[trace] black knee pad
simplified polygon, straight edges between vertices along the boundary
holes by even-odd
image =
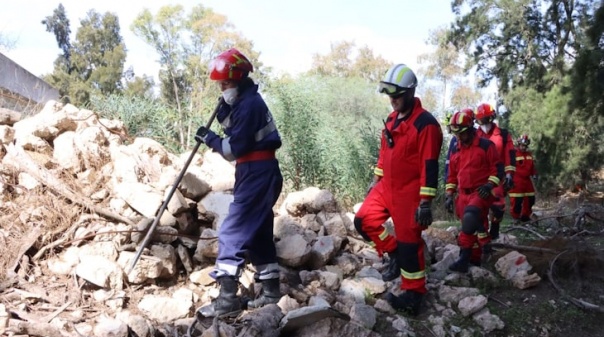
[[[362,226],[362,218],[356,217],[355,217],[353,221],[355,228],[359,234],[363,237],[363,239],[367,241],[371,241],[371,240],[367,234],[363,231]]]
[[[418,252],[419,244],[411,243],[407,243],[397,242],[396,258],[398,263],[400,267],[407,272],[411,272],[411,273],[420,271]]]
[[[480,218],[480,209],[473,206],[469,206],[464,209],[464,213],[462,219],[462,231],[466,234],[471,235],[477,232],[481,228],[483,228]]]

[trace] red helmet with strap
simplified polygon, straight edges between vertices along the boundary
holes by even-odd
[[[528,147],[530,144],[530,140],[528,136],[529,135],[523,134],[522,136],[518,138],[517,143],[519,145],[524,145]]]
[[[253,67],[249,59],[236,49],[232,48],[222,53],[212,60],[209,66],[210,76],[210,80],[240,80],[248,76],[249,72],[253,72]]]
[[[492,122],[495,118],[496,114],[493,108],[490,104],[486,103],[482,103],[477,107],[476,112],[475,118],[479,124],[484,124]]]
[[[469,109],[465,109],[454,113],[450,121],[449,125],[452,133],[457,134],[461,133],[473,127],[473,118],[472,113],[467,111]]]

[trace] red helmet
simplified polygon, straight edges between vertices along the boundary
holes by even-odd
[[[476,112],[475,118],[479,124],[484,124],[492,122],[495,118],[496,114],[493,108],[490,104],[486,103],[482,103],[477,107]]]
[[[454,113],[450,121],[449,125],[452,133],[457,134],[461,133],[473,127],[473,120],[472,113],[467,111],[469,109],[465,109]]]
[[[530,144],[530,140],[528,136],[528,135],[525,134],[518,138],[517,143],[519,145],[524,145],[528,147]]]
[[[211,80],[240,80],[248,76],[249,72],[253,72],[253,67],[249,59],[236,49],[232,48],[220,54],[211,62],[209,67]]]
[[[465,108],[460,111],[463,112],[469,115],[469,117],[470,115],[473,121],[475,117],[473,109],[469,108]]]

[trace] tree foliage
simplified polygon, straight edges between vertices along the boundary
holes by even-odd
[[[435,113],[442,118],[442,112],[451,107],[458,109],[475,106],[480,98],[480,94],[476,89],[472,88],[465,78],[464,69],[462,65],[462,56],[456,46],[450,41],[448,37],[451,33],[449,29],[441,27],[430,33],[427,43],[435,48],[432,52],[421,54],[417,59],[422,66],[417,72],[422,76],[425,87],[418,89],[430,100],[425,100],[428,108],[441,113]],[[430,86],[425,85],[429,81],[437,84]]]
[[[571,100],[569,108],[574,118],[581,121],[583,134],[580,138],[583,146],[588,148],[584,160],[590,165],[582,165],[579,171],[583,180],[587,180],[590,174],[604,165],[604,119],[604,2],[596,13],[586,34],[585,46],[581,49],[571,70]]]
[[[360,77],[370,82],[377,83],[387,71],[391,64],[381,56],[375,56],[372,49],[366,46],[355,50],[356,44],[351,41],[340,41],[342,42],[332,43],[330,51],[327,55],[314,54],[311,68],[309,74],[334,77]],[[356,57],[352,57],[356,52]]]
[[[46,31],[54,34],[59,47],[63,52],[63,56],[68,68],[69,68],[71,49],[70,35],[71,35],[70,21],[67,17],[66,11],[63,5],[59,4],[57,8],[53,10],[53,15],[46,17],[41,23],[46,26]]]
[[[135,76],[132,69],[128,69],[124,74],[124,80],[123,78],[124,87],[123,92],[125,96],[132,97],[137,96],[152,100],[154,99],[154,93],[155,81],[153,77],[147,75],[139,76]]]
[[[257,78],[263,78],[260,69],[262,65],[258,60],[259,53],[254,51],[252,43],[233,30],[233,26],[225,17],[202,5],[196,6],[187,14],[181,5],[169,5],[160,8],[155,15],[146,9],[139,14],[131,26],[132,31],[155,50],[159,57],[160,70],[159,77],[160,92],[164,103],[172,107],[178,113],[177,126],[177,135],[179,143],[184,147],[191,143],[191,137],[201,122],[202,116],[209,116],[214,107],[215,100],[219,95],[218,88],[209,82],[208,63],[220,53],[235,46],[250,59],[255,66]]]
[[[466,68],[475,66],[482,86],[488,85],[493,79],[497,79],[500,93],[505,94],[513,87],[523,85],[533,87],[543,93],[561,81],[581,46],[580,40],[597,1],[596,0],[452,0],[452,8],[457,17],[453,24],[450,39],[458,48],[466,51],[470,62]]]
[[[77,32],[73,43],[69,42],[69,21],[66,17],[64,7],[60,4],[52,16],[41,22],[46,25],[48,30],[55,34],[57,41],[64,53],[55,60],[55,66],[52,73],[46,76],[47,81],[58,88],[61,95],[68,102],[78,105],[85,105],[89,103],[91,96],[96,94],[105,95],[121,92],[122,87],[121,83],[126,55],[126,49],[121,36],[119,22],[116,15],[108,12],[102,15],[93,10],[89,10],[86,17],[80,21],[81,25]]]
[[[596,10],[598,0],[453,0],[452,7],[457,16],[449,40],[466,52],[470,62],[466,66],[466,70],[475,65],[482,86],[497,80],[499,93],[507,109],[506,115],[509,119],[509,127],[515,136],[527,132],[532,139],[531,146],[535,152],[542,185],[554,189],[573,185],[576,180],[588,180],[594,171],[600,170],[604,161],[602,154],[603,114],[602,93],[604,89],[602,70],[602,9]]]

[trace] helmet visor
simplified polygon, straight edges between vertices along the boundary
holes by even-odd
[[[476,119],[477,124],[482,125],[484,125],[492,122],[492,118],[490,117],[484,117],[480,119]]]
[[[406,92],[407,89],[401,87],[397,85],[391,83],[380,81],[378,87],[378,92],[384,94],[386,94],[390,96],[399,96]]]
[[[468,128],[467,126],[453,125],[449,125],[451,132],[456,135],[461,133],[467,130],[468,130]]]

